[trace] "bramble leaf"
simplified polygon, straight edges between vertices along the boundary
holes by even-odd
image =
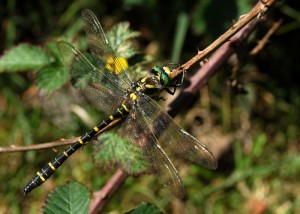
[[[133,144],[127,142],[126,139],[122,138],[115,133],[109,132],[110,133],[105,133],[98,137],[99,142],[94,142],[94,157],[95,163],[104,168],[111,168],[115,166],[121,167],[125,171],[130,174],[139,174],[143,173],[149,169],[149,164],[145,157],[141,152],[140,148],[136,145],[131,145]]]
[[[136,50],[133,46],[131,39],[138,37],[140,34],[139,32],[130,30],[129,26],[130,26],[128,22],[121,22],[113,27],[107,34],[107,39],[108,37],[109,42],[113,49],[119,57],[122,57],[127,59],[138,53],[137,52]]]
[[[14,47],[7,51],[1,56],[0,61],[0,72],[7,71],[14,72],[19,71],[34,70],[38,70],[54,61],[54,59],[39,47],[27,44],[21,44],[15,47]]]
[[[125,213],[126,214],[163,214],[163,213],[159,208],[154,205],[150,203],[142,203],[140,204],[135,208]]]
[[[88,210],[90,202],[90,193],[88,189],[84,186],[81,184],[77,182],[71,182],[56,188],[48,197],[46,201],[46,205],[43,208],[43,213],[49,214],[58,213],[62,214],[79,213],[88,213]]]
[[[66,68],[62,66],[52,65],[54,66],[48,66],[43,69],[39,72],[38,81],[38,85],[39,89],[43,90],[46,94],[48,94],[52,92],[56,89],[63,85],[68,79],[69,76]]]

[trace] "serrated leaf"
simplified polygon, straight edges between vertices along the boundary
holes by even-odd
[[[27,44],[21,44],[17,46],[12,48],[4,53],[4,54],[0,59],[0,72],[7,71],[18,71],[33,70],[37,70],[49,64],[55,60],[51,57],[39,47]]]
[[[52,92],[56,89],[63,85],[68,79],[69,76],[66,68],[62,66],[58,66],[55,65],[51,66],[46,67],[39,72],[38,81],[38,85],[39,89],[44,91],[47,95],[48,94]]]
[[[96,164],[104,168],[121,167],[125,171],[130,174],[140,174],[150,170],[148,170],[149,164],[145,157],[138,146],[127,142],[126,139],[122,138],[118,135],[114,133],[110,132],[111,133],[105,133],[98,137],[98,142],[94,143],[94,159]]]
[[[88,210],[90,202],[90,193],[88,189],[86,187],[79,183],[75,182],[72,182],[56,188],[47,198],[45,207],[43,207],[43,213],[50,214],[54,214],[58,213],[62,214],[83,213],[88,213]]]
[[[137,53],[137,51],[133,48],[133,44],[130,40],[139,36],[140,34],[139,32],[130,30],[128,22],[121,22],[113,27],[107,34],[107,37],[110,43],[110,44],[120,58],[121,57],[128,59]]]
[[[125,213],[126,214],[163,214],[163,213],[159,208],[154,205],[150,203],[142,203],[138,205],[139,206]]]

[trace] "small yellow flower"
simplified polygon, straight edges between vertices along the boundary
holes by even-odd
[[[128,67],[128,63],[126,59],[124,58],[118,57],[114,58],[112,57],[108,57],[107,60],[106,68],[111,71],[116,73],[117,74],[118,74],[123,71],[127,69]]]

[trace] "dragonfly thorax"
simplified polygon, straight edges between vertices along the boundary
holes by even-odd
[[[152,70],[151,72],[152,74],[148,76],[142,78],[135,82],[132,86],[132,90],[129,97],[134,101],[136,98],[137,94],[141,94],[140,93],[148,95],[150,97],[154,98],[154,99],[158,97],[161,92],[169,85],[170,81],[170,76],[171,70],[167,67],[163,67],[155,66]]]

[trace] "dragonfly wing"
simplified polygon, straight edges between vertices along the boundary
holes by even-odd
[[[183,185],[178,173],[174,166],[158,143],[155,136],[144,120],[145,119],[142,114],[139,107],[133,107],[129,115],[122,125],[121,129],[124,135],[128,136],[128,141],[137,144],[141,148],[142,152],[146,157],[154,173],[157,174],[159,180],[161,184],[170,188],[179,198],[183,198],[185,193]]]
[[[102,85],[96,84],[92,85],[90,85],[85,88],[82,90],[85,95],[88,99],[91,102],[101,111],[105,112],[108,115],[114,114],[116,110],[120,105],[124,99],[123,97],[119,96],[117,96],[117,93],[107,89],[107,88]]]
[[[143,107],[142,112],[144,119],[152,131],[159,140],[163,147],[169,148],[175,153],[197,164],[201,165],[210,169],[217,169],[217,162],[214,158],[211,152],[201,143],[194,137],[181,128],[160,106],[147,96],[143,96],[139,101],[138,105]]]
[[[122,59],[116,55],[114,51],[110,45],[100,24],[97,18],[91,10],[84,9],[82,13],[83,19],[83,23],[84,27],[87,37],[90,49],[93,55],[97,57],[99,66],[108,68],[104,70],[107,76],[112,76],[115,78],[112,78],[116,84],[120,84],[120,87],[130,87],[132,79],[126,71],[127,67]]]
[[[100,110],[105,112],[108,114],[112,113],[112,111],[116,109],[125,97],[125,92],[119,88],[119,85],[117,85],[103,71],[97,68],[78,50],[70,44],[66,42],[59,42],[57,46],[62,57],[70,73],[71,77],[71,81],[75,87],[80,88],[87,95],[88,99],[94,103]]]

